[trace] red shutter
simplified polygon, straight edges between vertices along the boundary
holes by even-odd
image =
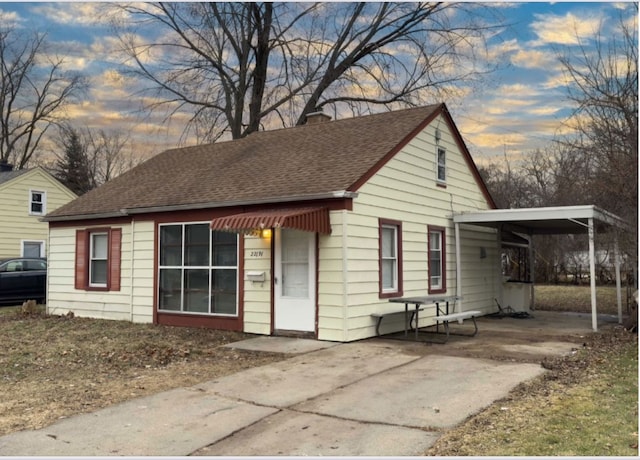
[[[87,286],[88,266],[87,240],[88,232],[85,230],[76,230],[75,264],[75,289],[85,290]]]
[[[110,283],[109,290],[114,291],[120,291],[121,279],[121,250],[122,230],[118,228],[119,229],[112,229],[110,233],[110,242],[108,259],[109,267],[109,275]]]

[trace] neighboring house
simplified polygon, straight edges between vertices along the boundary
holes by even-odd
[[[320,113],[310,115],[305,126],[254,133],[244,139],[166,151],[48,215],[50,237],[48,311],[58,314],[73,311],[76,315],[184,326],[199,326],[271,335],[295,332],[325,340],[350,341],[375,336],[373,313],[401,309],[388,298],[413,295],[456,294],[456,256],[452,213],[495,208],[494,204],[445,105],[441,104],[335,121]],[[500,292],[500,246],[495,228],[469,227],[460,229],[460,251],[464,308],[492,312]],[[421,325],[433,324],[434,308],[429,306],[421,317]],[[383,333],[403,328],[402,318],[383,326]]]
[[[11,166],[1,162],[0,167],[0,259],[12,257],[45,257],[47,249],[48,223],[41,220],[47,213],[53,211],[76,198],[75,194],[40,166],[32,169],[12,170]]]

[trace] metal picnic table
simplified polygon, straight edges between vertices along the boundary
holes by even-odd
[[[418,341],[419,317],[419,313],[421,305],[436,305],[436,316],[440,316],[441,310],[440,304],[445,304],[445,315],[449,314],[449,302],[455,302],[462,299],[462,297],[454,295],[447,296],[437,295],[432,295],[430,296],[402,297],[394,298],[390,298],[388,302],[397,303],[403,303],[405,306],[405,327],[404,331],[405,337],[408,337],[409,321],[409,305],[411,304],[415,305],[415,312],[411,312],[415,320],[415,340]]]

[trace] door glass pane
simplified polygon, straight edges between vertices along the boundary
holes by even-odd
[[[309,253],[308,236],[305,232],[289,231],[282,230],[281,252],[282,276],[282,296],[289,297],[308,298],[309,294]]]
[[[181,269],[160,269],[159,308],[163,310],[170,310],[179,311],[181,303]]]
[[[209,269],[184,269],[184,311],[208,313],[209,297]]]
[[[236,314],[237,269],[215,269],[211,271],[212,296],[211,301],[211,312],[221,314]]]

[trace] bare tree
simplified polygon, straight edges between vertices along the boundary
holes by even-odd
[[[131,142],[129,134],[121,130],[114,130],[92,129],[88,127],[76,128],[65,122],[57,126],[57,130],[52,140],[56,147],[52,152],[56,159],[55,163],[49,166],[60,180],[77,193],[81,194],[105,183],[132,168],[144,160],[135,155],[131,148]]]
[[[635,11],[630,15],[627,9],[620,17],[615,31],[604,32],[603,27],[593,38],[595,52],[581,42],[579,54],[559,58],[572,82],[568,96],[576,105],[573,121],[578,135],[565,142],[575,150],[581,150],[588,159],[591,173],[584,178],[592,191],[593,202],[625,218],[632,225],[637,224],[638,197],[638,3],[626,5]],[[627,249],[637,261],[637,226],[635,232],[626,239]]]
[[[70,100],[84,88],[85,83],[81,76],[65,74],[62,68],[63,60],[46,54],[46,35],[35,33],[31,34],[8,27],[0,28],[0,161],[14,163],[18,169],[25,167],[37,149],[43,136],[52,125],[60,120],[61,111]]]
[[[121,130],[92,130],[87,127],[84,131],[84,136],[87,146],[87,151],[88,161],[92,178],[95,186],[101,185],[135,166],[143,160],[134,155],[131,149],[131,140],[129,134]]]
[[[448,3],[266,3],[240,2],[228,3],[208,2],[204,3],[152,3],[116,5],[127,17],[129,22],[119,24],[123,48],[129,57],[136,74],[151,82],[156,100],[150,108],[168,107],[169,116],[184,110],[192,114],[189,127],[200,139],[212,141],[227,133],[236,139],[260,129],[266,124],[285,126],[305,123],[307,114],[325,107],[335,111],[346,109],[359,113],[377,105],[413,105],[421,103],[436,91],[444,91],[457,83],[474,81],[489,70],[477,66],[473,56],[484,49],[484,35],[491,27],[481,24],[476,5]],[[141,38],[152,29],[163,34],[146,40]]]

